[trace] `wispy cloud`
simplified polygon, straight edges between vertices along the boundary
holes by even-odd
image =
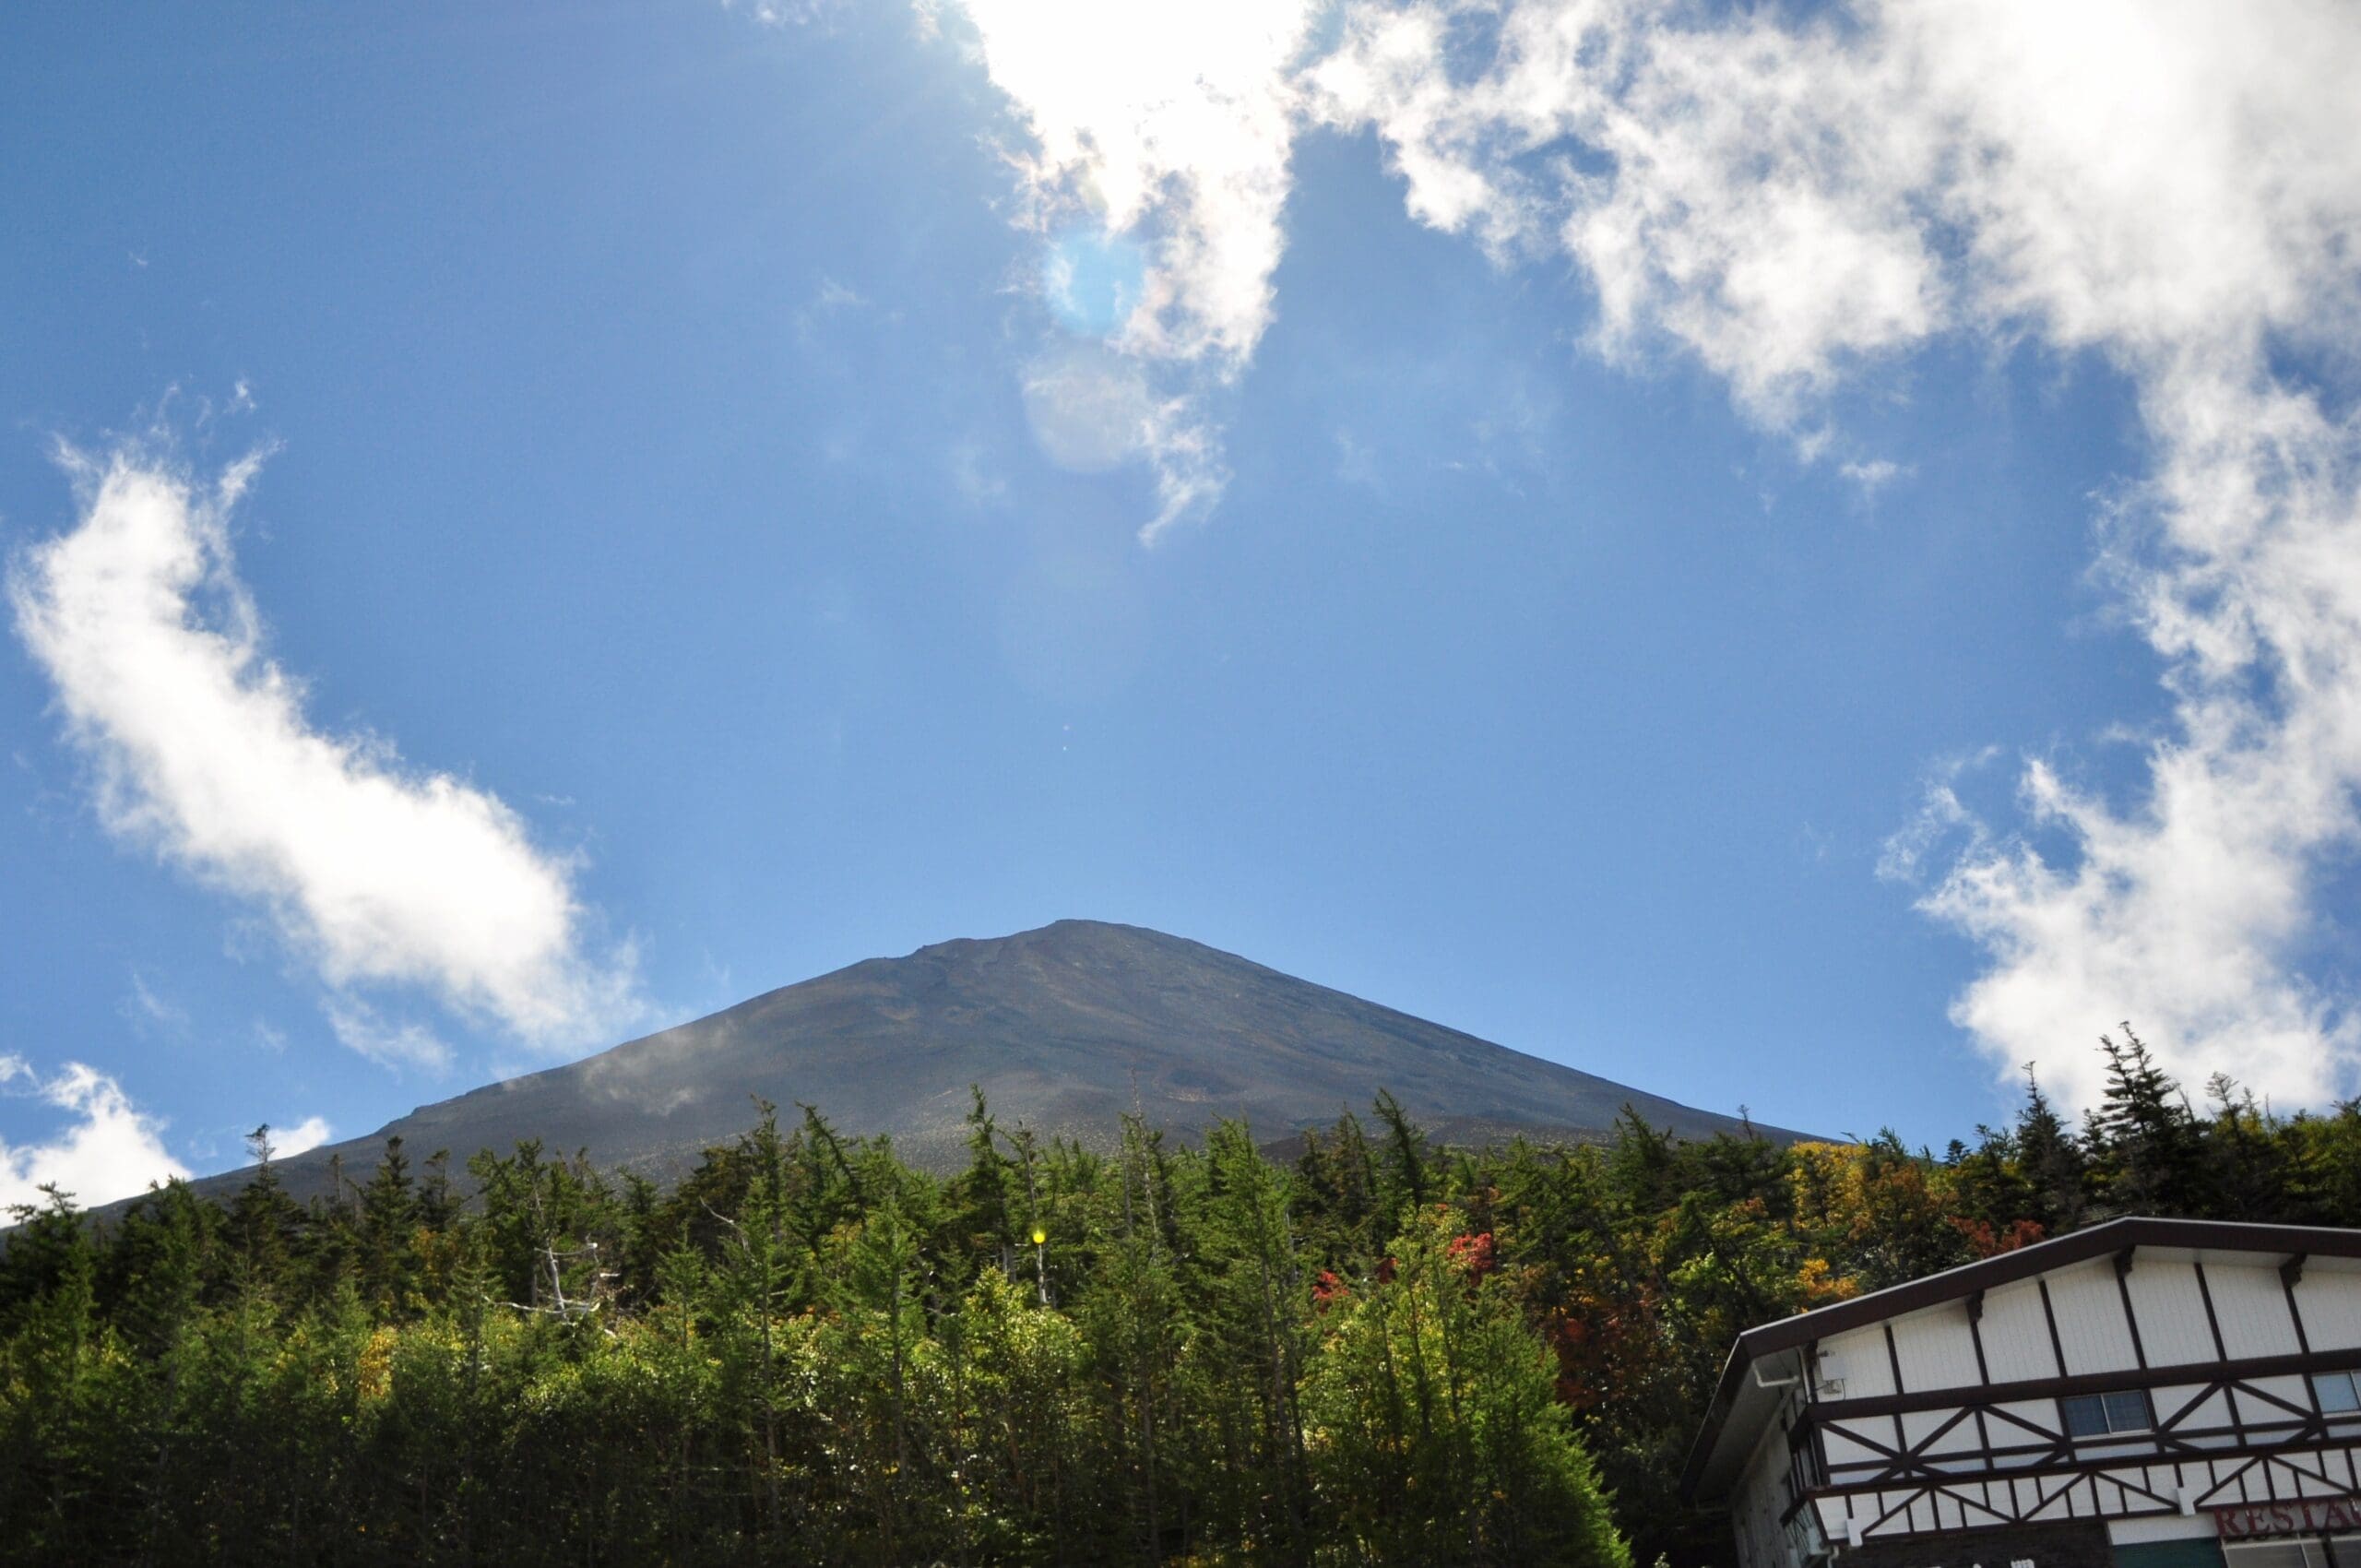
[[[14,1146],[0,1139],[0,1208],[42,1203],[40,1187],[54,1183],[86,1207],[136,1194],[150,1184],[189,1173],[161,1145],[161,1123],[137,1111],[114,1079],[79,1063],[68,1063],[54,1075],[43,1079],[20,1056],[0,1055],[0,1093],[36,1097],[76,1119],[49,1142]]]
[[[260,909],[327,987],[338,1032],[379,1056],[432,1065],[448,1057],[426,1032],[406,1027],[346,1028],[339,1018],[374,1019],[362,991],[407,985],[529,1044],[557,1046],[592,1039],[635,1007],[630,953],[592,953],[570,859],[535,845],[524,821],[495,796],[448,774],[413,769],[382,738],[326,733],[305,715],[302,683],[268,657],[259,615],[235,571],[226,518],[255,470],[249,459],[207,488],[171,463],[126,447],[102,458],[65,453],[81,504],[77,526],[25,553],[9,578],[18,633],[53,683],[68,735],[93,765],[100,818],[112,832]]]
[[[1858,488],[1865,499],[1874,500],[1879,493],[1890,486],[1915,474],[1915,467],[1897,463],[1889,459],[1872,459],[1864,461],[1849,461],[1839,466],[1840,476]]]
[[[2360,445],[2353,422],[2283,366],[2283,350],[2361,348],[2353,255],[2361,244],[2361,147],[2350,134],[2349,82],[2361,63],[2361,18],[2347,9],[2288,3],[1947,6],[1861,3],[1830,22],[1789,29],[1766,11],[1691,26],[1695,13],[1651,0],[1530,0],[1531,4],[1364,6],[1351,9],[1342,47],[1312,74],[1332,123],[1377,130],[1420,219],[1509,252],[1553,247],[1585,268],[1601,301],[1594,342],[1611,357],[1685,350],[1728,380],[1738,404],[1771,427],[1808,431],[1826,394],[1857,368],[1951,331],[2100,353],[2135,386],[2158,462],[2141,492],[2107,517],[2105,569],[2164,662],[2177,723],[2149,749],[2145,795],[2120,808],[2034,759],[2020,779],[2027,824],[2058,836],[2063,859],[1974,820],[1945,786],[1888,852],[1889,870],[1928,866],[1933,826],[1961,830],[1922,907],[1978,942],[1989,963],[1953,1012],[2001,1064],[2034,1059],[2067,1098],[2095,1093],[2088,1039],[2112,1019],[2134,1015],[2185,1075],[2224,1065],[2285,1101],[2317,1103],[2352,1084],[2357,1035],[2348,999],[2324,994],[2291,969],[2326,858],[2355,841],[2361,754]],[[1498,22],[1487,57],[1465,59],[1453,24],[1483,15]],[[1580,166],[1545,156],[1581,147]]]
[[[1109,291],[1123,305],[1115,318],[1083,330],[1124,361],[1146,414],[1130,422],[1127,457],[1147,461],[1157,478],[1158,509],[1142,531],[1146,539],[1210,508],[1228,481],[1217,430],[1205,403],[1250,361],[1274,314],[1272,278],[1280,258],[1299,90],[1292,75],[1320,6],[1308,0],[1205,0],[1185,5],[1109,6],[1082,0],[963,0],[986,70],[1008,98],[1028,142],[1009,155],[1021,194],[1018,220],[1045,237],[1044,283],[1063,300],[1074,291],[1074,246],[1096,260],[1110,250],[1136,260],[1137,284]]]
[[[797,28],[828,24],[841,8],[846,0],[748,0],[745,8],[754,20],[764,26],[776,29]],[[741,0],[720,0],[725,10],[737,8]]]
[[[2284,1102],[2317,1102],[2352,1084],[2361,1037],[2348,999],[2310,986],[2294,968],[2326,861],[2361,837],[2361,491],[2355,416],[2289,364],[2352,364],[2361,335],[2361,139],[2351,136],[2350,84],[2361,71],[2361,12],[2306,0],[2101,0],[2068,7],[2021,0],[1968,7],[1860,0],[1801,23],[1776,7],[1716,12],[1663,0],[1347,0],[1314,41],[1309,6],[967,0],[985,64],[1033,137],[1014,160],[1026,223],[1046,234],[1085,219],[1145,246],[1143,300],[1106,345],[1140,380],[1065,401],[1156,408],[1178,368],[1192,397],[1243,367],[1271,321],[1292,144],[1311,125],[1377,136],[1416,220],[1474,240],[1502,264],[1551,256],[1579,267],[1598,303],[1587,340],[1611,361],[1685,354],[1724,378],[1738,407],[1813,462],[1835,449],[1830,398],[1851,378],[1950,334],[2101,357],[2134,388],[2155,458],[2141,487],[2104,517],[2104,574],[2161,659],[2176,722],[2147,752],[2147,790],[2120,805],[2031,760],[2020,778],[2026,823],[2063,854],[1980,824],[1940,867],[1919,848],[1925,910],[1973,938],[1987,962],[1953,1013],[2001,1065],[2035,1059],[2063,1096],[2091,1097],[2090,1036],[2130,1014],[2186,1075],[2228,1064]],[[1209,502],[1223,482],[1216,430],[1199,401],[1155,424],[1127,411],[1116,422],[1166,481],[1157,528]],[[1887,457],[1846,470],[1870,493],[1908,471]]]
[[[415,1068],[436,1074],[448,1070],[455,1055],[449,1046],[430,1028],[408,1019],[387,1019],[377,1009],[350,999],[330,1000],[324,1011],[338,1040],[359,1054],[389,1068]]]
[[[151,987],[141,974],[135,970],[131,976],[131,990],[120,1004],[119,1012],[136,1028],[160,1029],[169,1035],[184,1035],[191,1022],[186,1010]]]
[[[982,511],[1003,506],[1008,497],[1008,485],[992,463],[985,442],[980,437],[967,436],[952,442],[946,453],[946,465],[954,490],[969,506]]]
[[[871,310],[872,303],[858,291],[830,276],[823,275],[817,286],[793,315],[794,327],[799,341],[807,349],[813,348],[821,332],[834,320]]]

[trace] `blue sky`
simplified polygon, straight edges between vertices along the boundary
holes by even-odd
[[[1192,10],[1177,62],[1167,7],[730,7],[684,3],[594,6],[48,8],[0,22],[1,519],[15,634],[0,661],[0,1191],[62,1173],[90,1195],[231,1163],[255,1123],[354,1135],[428,1101],[872,955],[1081,915],[1150,924],[1655,1092],[1786,1124],[1943,1141],[2009,1112],[2008,1064],[2033,1057],[2073,1100],[2097,1033],[2130,1016],[2185,1074],[2232,1070],[2286,1107],[2352,1092],[2350,875],[2356,718],[2352,274],[2361,196],[2333,68],[2358,50],[2351,18],[2260,5],[2236,39],[2207,7],[2157,9],[2105,125],[2061,88],[2106,49],[2023,15],[1967,39],[1904,6],[1680,20],[1650,5],[1513,5],[1486,23],[1381,5]],[[1581,20],[1623,64],[1596,82],[1533,70],[1550,23]],[[1975,177],[1921,142],[1943,135],[1989,154]]]

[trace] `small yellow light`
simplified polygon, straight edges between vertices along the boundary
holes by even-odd
[[[1038,1246],[1045,1244],[1047,1237],[1045,1229],[1037,1225],[1032,1233],[1032,1241]]]

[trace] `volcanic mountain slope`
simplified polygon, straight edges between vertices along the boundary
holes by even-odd
[[[477,1150],[536,1137],[552,1153],[587,1149],[597,1163],[669,1180],[692,1169],[705,1147],[734,1138],[755,1120],[754,1096],[778,1105],[787,1120],[811,1103],[845,1134],[889,1134],[904,1158],[943,1170],[963,1164],[971,1084],[982,1086],[999,1125],[1106,1145],[1125,1111],[1192,1143],[1220,1117],[1243,1118],[1265,1143],[1366,1108],[1380,1089],[1391,1090],[1417,1122],[1445,1141],[1470,1142],[1523,1133],[1563,1141],[1598,1136],[1628,1103],[1652,1123],[1690,1137],[1736,1128],[1739,1123],[1492,1044],[1192,942],[1141,928],[1073,920],[999,939],[946,941],[902,957],[867,960],[571,1063],[425,1106],[374,1134],[281,1162],[291,1192],[324,1191],[329,1157],[340,1152],[349,1175],[372,1170],[388,1136],[399,1134],[414,1159],[447,1148],[457,1165]],[[196,1183],[220,1194],[244,1182],[232,1171]]]

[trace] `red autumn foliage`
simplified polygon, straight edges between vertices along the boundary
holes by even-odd
[[[1493,1233],[1488,1231],[1477,1234],[1453,1237],[1447,1245],[1447,1254],[1451,1261],[1467,1274],[1471,1281],[1479,1280],[1498,1267]]]
[[[2013,1221],[2004,1229],[1998,1230],[1987,1221],[1952,1215],[1949,1221],[1965,1239],[1978,1258],[1987,1258],[2035,1243],[2046,1239],[2045,1228],[2037,1221],[2022,1218]]]

